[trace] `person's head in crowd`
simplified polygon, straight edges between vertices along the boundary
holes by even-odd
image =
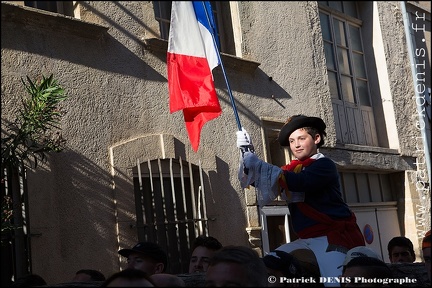
[[[205,277],[206,287],[223,287],[227,286],[250,287],[268,287],[268,275],[266,267],[256,251],[249,247],[229,245],[222,248],[215,253],[211,259]]]
[[[222,244],[215,238],[211,236],[206,236],[202,235],[197,237],[194,241],[192,245],[190,262],[189,267],[189,273],[201,273],[206,272],[209,264],[210,259],[216,251],[222,248]]]
[[[393,238],[389,241],[387,246],[390,263],[413,263],[416,258],[414,250],[413,244],[410,239],[402,236],[398,236]]]
[[[290,279],[299,279],[303,276],[303,272],[300,264],[294,256],[289,253],[279,250],[272,251],[263,257],[262,259],[267,269],[269,278],[271,276],[276,277],[276,282],[268,284],[268,287],[299,287],[299,283],[292,281],[292,283],[288,283],[288,281],[282,282],[281,284],[279,280],[283,277]]]
[[[317,259],[314,253],[311,249],[300,249],[296,249],[288,253],[296,259],[299,264],[301,268],[302,276],[308,279],[313,279],[316,283],[303,283],[299,286],[316,287],[325,287],[324,283],[320,280],[321,274],[318,263]],[[277,250],[281,249],[282,246],[278,247]]]
[[[126,269],[119,272],[113,274],[104,281],[100,287],[156,287],[151,278],[149,274],[141,270],[133,269]]]
[[[389,280],[394,279],[393,274],[391,270],[385,262],[379,259],[372,257],[362,256],[352,258],[343,268],[343,273],[341,279],[341,287],[389,287],[393,286]],[[348,278],[351,281],[347,281]]]
[[[14,282],[11,287],[31,287],[42,286],[47,285],[46,281],[39,275],[35,274],[30,274],[20,277],[18,277]]]
[[[99,271],[92,269],[81,269],[76,272],[74,278],[73,276],[72,282],[79,282],[98,281],[105,281],[106,279],[104,275],[104,274]]]
[[[122,249],[118,251],[119,254],[127,258],[128,265],[127,268],[130,269],[136,269],[144,271],[150,275],[158,273],[162,273],[166,271],[167,267],[167,255],[165,251],[157,244],[152,242],[140,242],[130,249]]]
[[[346,265],[353,259],[357,257],[368,257],[377,259],[381,261],[382,261],[382,258],[372,249],[368,247],[364,246],[360,246],[352,248],[348,251],[346,255],[343,264],[338,268],[343,267],[343,271],[342,272],[344,271]]]
[[[159,274],[154,274],[150,276],[153,282],[156,287],[186,287],[185,281],[176,275],[164,273],[157,273]]]
[[[423,239],[422,240],[422,250],[423,258],[428,275],[429,281],[430,282],[432,281],[431,278],[431,230],[429,230],[425,235]]]

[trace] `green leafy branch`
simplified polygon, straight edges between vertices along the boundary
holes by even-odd
[[[42,80],[33,82],[28,76],[26,78],[27,82],[22,79],[21,80],[30,97],[22,100],[23,107],[19,112],[15,121],[8,125],[8,132],[6,136],[1,139],[1,149],[2,165],[17,167],[27,160],[33,159],[36,168],[38,159],[44,160],[46,152],[54,151],[57,152],[63,150],[65,141],[61,136],[59,124],[63,114],[59,107],[59,103],[67,98],[64,90],[51,75],[48,77],[42,76]]]

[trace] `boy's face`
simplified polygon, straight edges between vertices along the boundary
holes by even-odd
[[[289,136],[289,140],[290,146],[291,151],[296,158],[302,161],[317,153],[317,144],[320,142],[321,138],[319,134],[316,134],[314,138],[309,134],[308,134],[306,130],[302,128],[296,130]]]

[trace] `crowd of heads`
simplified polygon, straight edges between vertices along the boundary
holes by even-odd
[[[209,236],[198,236],[191,246],[190,262],[188,274],[204,275],[204,286],[211,287],[236,286],[241,287],[325,287],[319,280],[320,276],[316,259],[304,251],[294,251],[290,253],[279,250],[273,250],[262,257],[253,249],[249,247],[231,245],[223,246],[216,238]],[[100,287],[187,287],[185,281],[178,275],[167,273],[168,259],[166,252],[157,244],[150,242],[141,242],[129,249],[122,249],[117,252],[127,259],[127,267],[123,270],[112,274],[107,278],[99,271],[91,269],[80,269],[74,275],[70,282],[98,282]],[[381,256],[371,248],[364,246],[360,246],[350,249],[346,254],[345,259],[341,266],[341,287],[361,287],[363,283],[344,282],[343,279],[350,279],[356,277],[362,277],[366,279],[374,279],[374,283],[367,283],[365,287],[392,287],[392,283],[386,283],[385,280],[393,278],[393,273],[388,264],[384,262]],[[388,256],[391,263],[413,263],[415,259],[413,244],[407,237],[398,236],[391,239],[388,244]],[[19,278],[12,287],[23,287],[46,286],[47,284],[43,278],[35,274]],[[431,232],[428,231],[422,241],[422,255],[430,282],[431,264],[430,260],[431,252]],[[307,285],[295,279],[316,279]],[[275,280],[286,279],[288,281],[270,281],[273,276]]]

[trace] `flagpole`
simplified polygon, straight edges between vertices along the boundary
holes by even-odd
[[[227,87],[230,100],[234,113],[239,131],[242,131],[242,128],[239,117],[235,102],[226,74],[225,69],[223,64],[218,46],[216,42],[215,35],[215,29],[213,26],[208,13],[207,8],[204,2],[206,1],[202,1],[203,6],[206,14],[207,20],[213,31],[211,32],[213,43],[217,52],[217,55]]]

